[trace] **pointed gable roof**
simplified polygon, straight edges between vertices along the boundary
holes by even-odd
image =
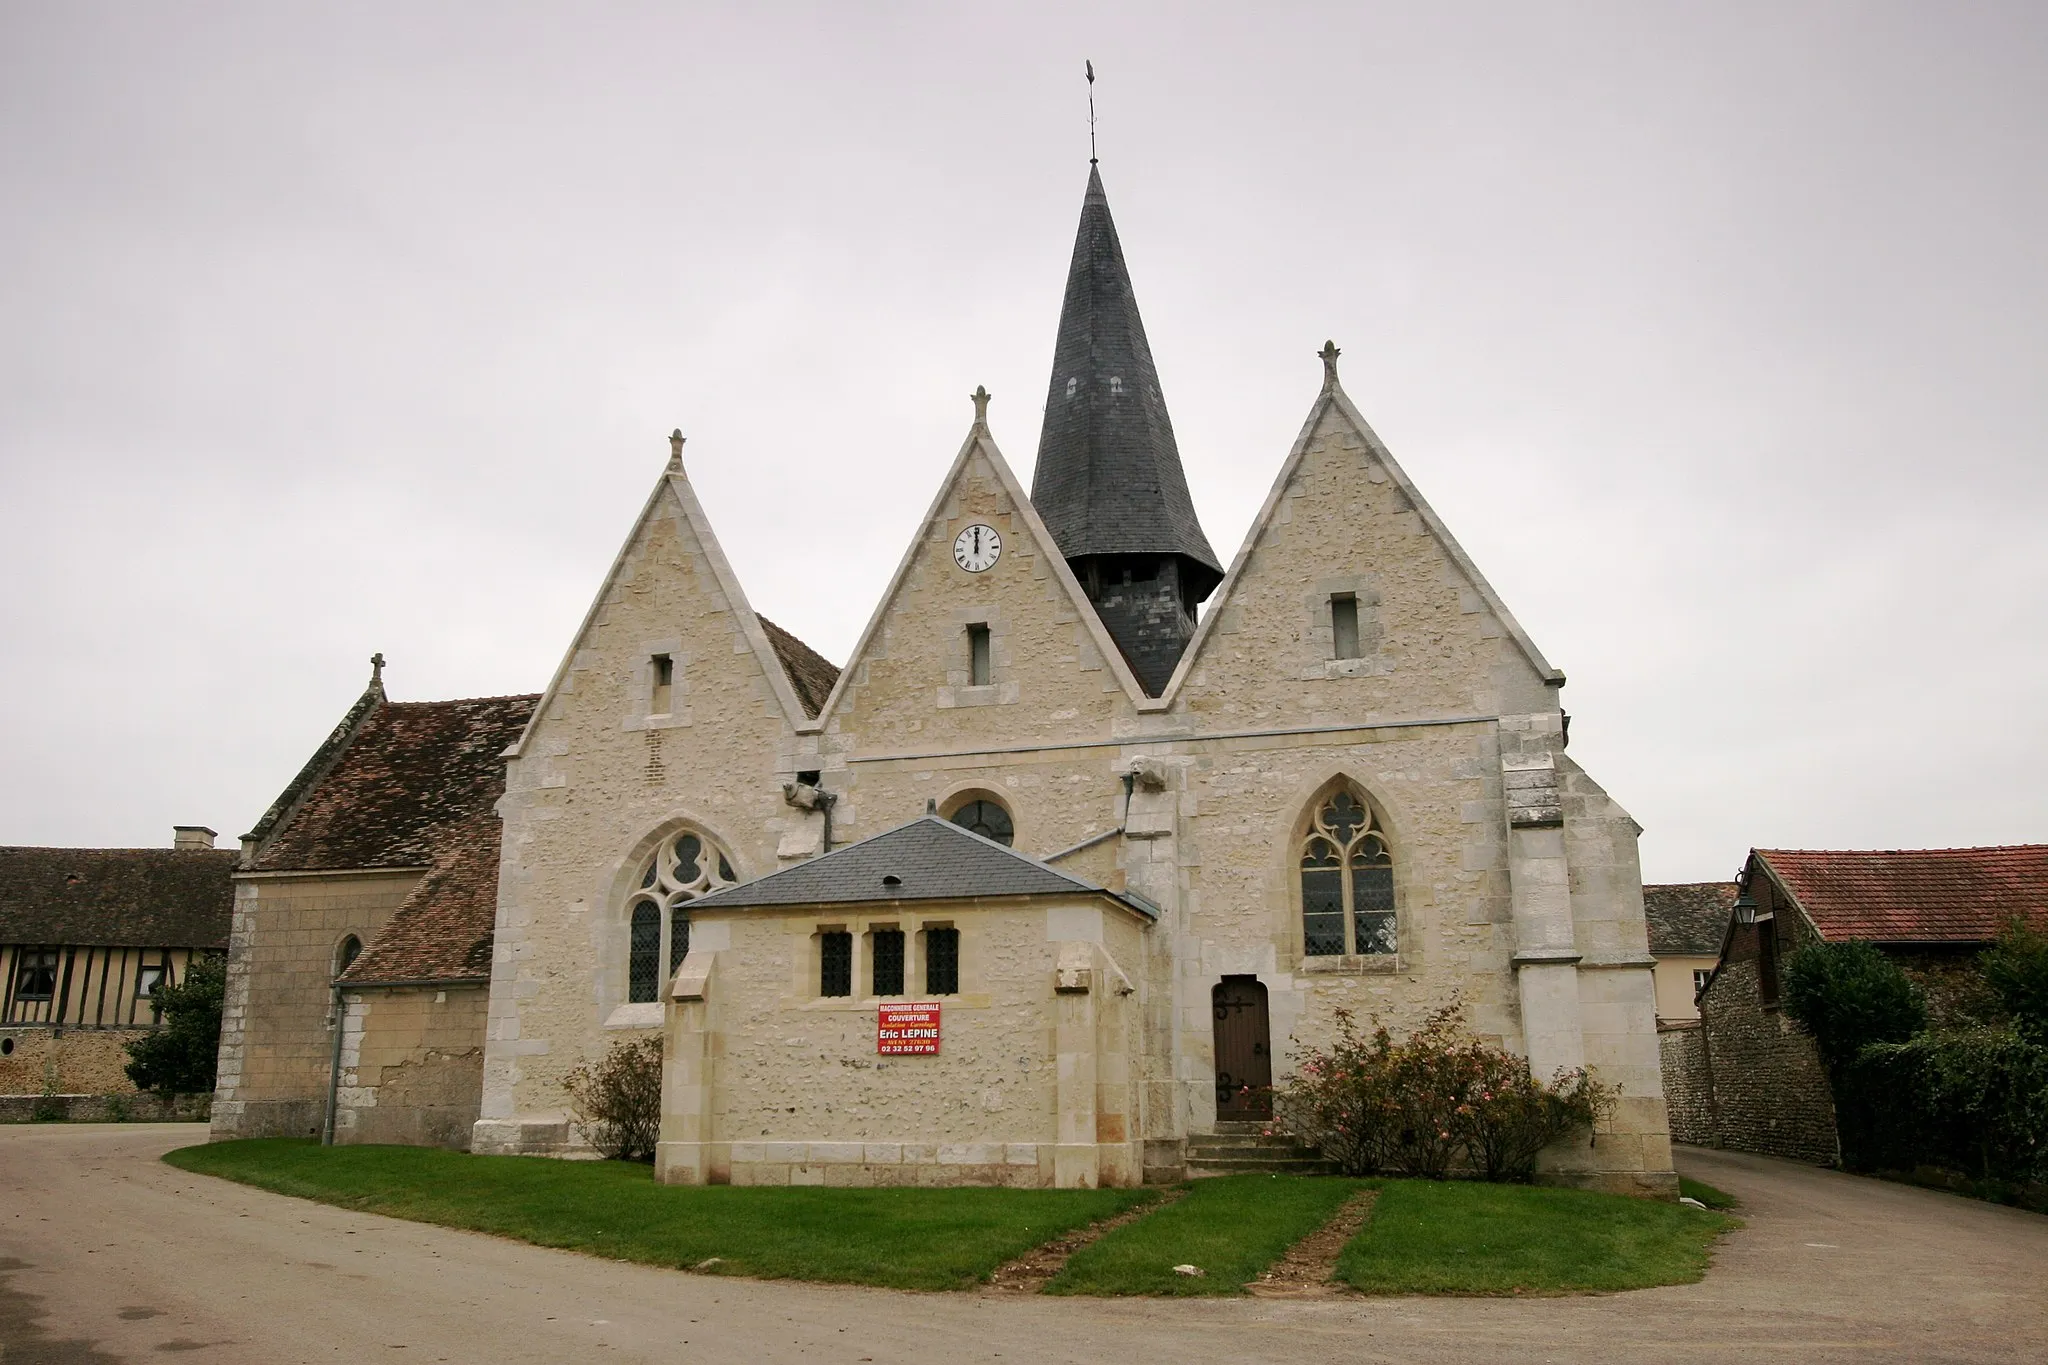
[[[1060,550],[1068,559],[1107,554],[1183,555],[1211,571],[1210,585],[1223,571],[1196,517],[1150,348],[1099,174],[1092,165],[1064,297],[1031,497]]]
[[[1110,896],[1150,919],[1157,912],[1137,898],[1116,894],[1096,883],[1060,871],[931,813],[822,856],[692,902],[691,911],[772,906],[962,899],[1078,893]]]
[[[1341,387],[1336,373],[1334,345],[1326,346],[1324,383],[1292,447],[1207,610],[1203,614],[1169,682],[1159,696],[1139,703],[1139,711],[1169,711],[1197,663],[1263,539],[1279,516],[1284,496],[1309,452],[1318,428],[1327,417],[1335,417],[1359,436],[1371,458],[1385,470],[1389,479],[1407,500],[1421,524],[1476,593],[1536,673],[1547,685],[1562,686],[1566,675],[1550,663]]]

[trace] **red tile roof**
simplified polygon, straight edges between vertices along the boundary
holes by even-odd
[[[291,808],[281,813],[254,858],[255,870],[321,870],[434,866],[446,855],[451,832],[492,809],[505,788],[503,751],[519,737],[539,699],[535,695],[433,702],[381,703],[371,708]]]
[[[1964,849],[1857,851],[1759,850],[1754,851],[1827,940],[1859,939],[1896,943],[1989,942],[2015,916],[2048,928],[2048,844]]]
[[[449,834],[445,855],[412,891],[342,978],[353,984],[405,981],[488,980],[490,973],[498,882],[501,821],[494,812],[486,811]]]
[[[799,639],[763,616],[757,618],[807,714],[814,718],[819,714],[842,670]]]

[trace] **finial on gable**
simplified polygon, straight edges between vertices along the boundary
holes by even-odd
[[[385,664],[385,658],[380,651],[371,656],[372,673],[371,686],[382,687],[382,674]]]
[[[672,472],[680,472],[682,468],[682,449],[686,440],[678,427],[671,433],[670,440],[671,452],[668,465],[668,469]]]
[[[1338,388],[1337,361],[1342,352],[1331,339],[1318,353],[1324,366],[1324,387],[1326,391]]]
[[[987,423],[987,406],[992,396],[985,387],[978,385],[976,390],[970,396],[975,408],[974,425],[985,430]]]
[[[925,815],[937,816],[938,810],[935,798],[928,798]]]

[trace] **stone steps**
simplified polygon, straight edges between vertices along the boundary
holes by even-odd
[[[1191,1135],[1187,1140],[1187,1164],[1190,1175],[1214,1175],[1234,1173],[1257,1173],[1302,1175],[1336,1175],[1337,1164],[1323,1160],[1318,1152],[1290,1134],[1268,1134],[1264,1122],[1227,1121],[1216,1124],[1216,1133]]]

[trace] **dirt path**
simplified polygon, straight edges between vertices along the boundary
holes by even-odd
[[[1335,1297],[1320,1299],[1081,1300],[1022,1294],[920,1294],[691,1275],[633,1266],[283,1198],[168,1168],[158,1154],[204,1138],[197,1126],[0,1126],[0,1268],[0,1359],[89,1365],[185,1359],[216,1365],[379,1362],[556,1365],[561,1361],[835,1363],[1201,1362],[1558,1361],[2040,1361],[2048,1357],[2048,1217],[1751,1157],[1686,1151],[1680,1166],[1743,1200],[1749,1228],[1724,1241],[1715,1270],[1699,1285],[1604,1296],[1526,1300]]]
[[[1351,1198],[1324,1227],[1292,1246],[1273,1266],[1245,1287],[1250,1295],[1265,1298],[1308,1298],[1346,1295],[1355,1292],[1331,1279],[1343,1248],[1368,1222],[1378,1191],[1366,1190]]]
[[[983,1292],[1002,1294],[1036,1293],[1054,1278],[1076,1252],[1110,1232],[1134,1222],[1176,1202],[1187,1195],[1186,1189],[1171,1189],[1159,1198],[1051,1241],[1000,1267],[992,1273],[991,1282]]]

